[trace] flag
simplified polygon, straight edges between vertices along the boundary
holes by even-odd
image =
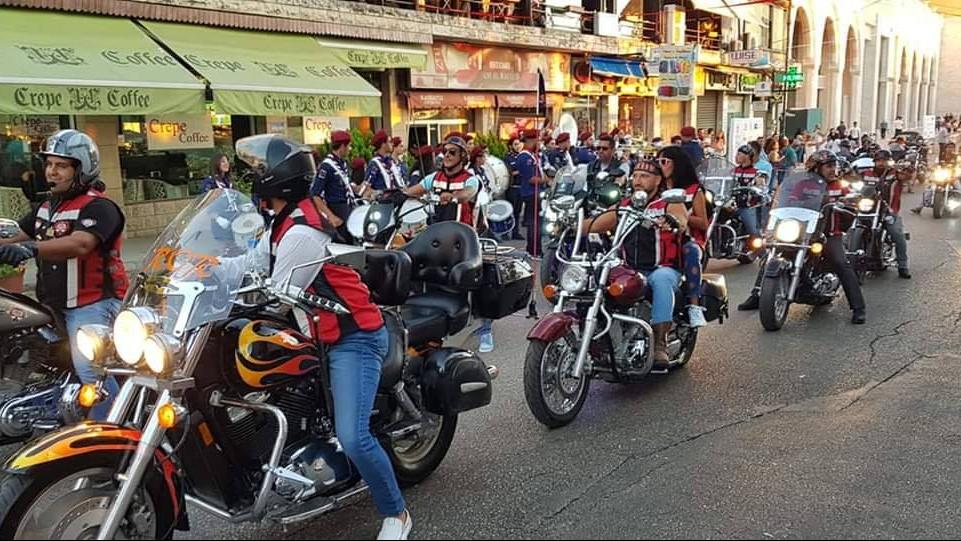
[[[537,100],[537,116],[547,116],[546,89],[545,80],[541,69],[537,69],[538,77]]]

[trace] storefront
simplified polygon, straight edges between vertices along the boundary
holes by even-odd
[[[438,145],[450,132],[465,132],[476,131],[476,127],[481,123],[480,116],[483,110],[493,111],[496,107],[496,101],[494,93],[438,92],[413,91],[406,93],[406,106],[410,115],[409,141],[411,145]]]
[[[705,93],[697,99],[697,113],[696,128],[719,130],[724,131],[727,125],[726,116],[724,110],[727,94],[736,92],[738,83],[738,75],[730,72],[707,69],[705,75]]]

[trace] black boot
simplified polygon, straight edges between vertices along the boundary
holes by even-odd
[[[853,309],[852,320],[852,324],[866,324],[866,312],[865,308]]]
[[[899,278],[904,279],[910,279],[913,277],[912,276],[908,269],[899,269],[898,272]]]
[[[757,310],[759,307],[759,295],[752,292],[748,299],[746,300],[737,307],[739,311],[748,311]]]

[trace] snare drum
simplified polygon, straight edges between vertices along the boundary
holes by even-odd
[[[504,200],[497,200],[490,203],[486,208],[486,216],[490,233],[499,241],[509,240],[515,226],[513,206],[508,202]]]
[[[429,216],[424,203],[416,200],[407,200],[403,204],[400,210],[399,217],[400,225],[398,229],[399,234],[409,239],[415,236],[427,226]]]

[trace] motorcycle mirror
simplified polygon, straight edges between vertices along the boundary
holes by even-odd
[[[642,210],[646,208],[648,200],[648,196],[646,192],[639,190],[633,193],[632,198],[632,204],[635,209]]]
[[[0,239],[7,239],[12,238],[18,234],[21,230],[18,223],[14,220],[8,219],[0,219]]]
[[[329,243],[328,250],[333,258],[333,262],[339,265],[346,266],[362,272],[366,266],[367,252],[361,247],[350,245],[334,243]]]
[[[686,194],[683,189],[671,189],[663,192],[661,198],[663,200],[669,204],[676,204],[685,203],[687,199]]]
[[[603,181],[609,177],[611,175],[606,171],[602,171],[598,173],[597,173],[595,177],[595,180],[599,182]]]
[[[38,175],[32,170],[28,168],[23,171],[20,177],[22,182],[21,186],[21,190],[25,197],[32,203],[39,203],[45,200],[49,196],[51,189],[50,185],[43,175]]]

